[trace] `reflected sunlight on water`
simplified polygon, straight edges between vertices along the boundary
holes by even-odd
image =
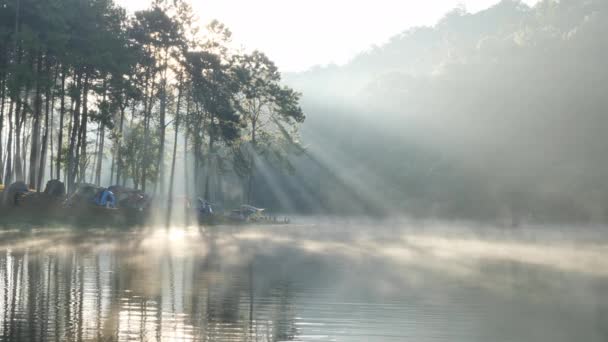
[[[608,242],[604,232],[578,229],[576,234],[543,228],[511,231],[487,228],[482,233],[465,227],[421,227],[311,224],[307,226],[183,228],[156,229],[150,228],[130,231],[53,229],[9,230],[0,232],[0,341],[122,341],[135,340],[158,341],[451,341],[606,341],[608,337],[608,262],[605,258]]]

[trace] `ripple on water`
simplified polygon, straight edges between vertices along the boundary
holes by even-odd
[[[603,257],[608,240],[600,231],[593,238],[569,239],[563,231],[558,239],[554,232],[484,233],[483,238],[453,227],[447,233],[425,229],[423,233],[413,228],[386,231],[373,226],[341,230],[333,226],[327,235],[319,226],[309,231],[257,227],[201,231],[192,228],[168,232],[153,229],[118,233],[38,230],[35,235],[16,232],[4,234],[0,246],[0,341],[281,341],[553,341],[608,341],[608,284]],[[86,238],[92,234],[98,244],[93,244]]]

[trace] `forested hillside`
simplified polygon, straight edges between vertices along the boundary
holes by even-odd
[[[608,55],[608,3],[600,0],[546,0],[531,8],[517,1],[506,0],[482,12],[471,14],[462,9],[453,10],[434,26],[412,28],[394,37],[386,44],[362,53],[346,65],[319,67],[304,73],[288,75],[289,84],[304,94],[303,103],[309,119],[302,133],[314,162],[302,162],[308,169],[300,175],[308,188],[313,187],[320,207],[352,212],[402,213],[411,215],[490,219],[510,217],[535,220],[605,220],[608,207],[608,160],[605,156],[608,146],[605,130],[608,126],[608,70],[605,65]]]

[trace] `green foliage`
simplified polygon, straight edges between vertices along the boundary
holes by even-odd
[[[299,105],[299,94],[281,85],[279,71],[266,56],[258,52],[251,55],[236,56],[230,47],[231,31],[218,21],[211,22],[202,36],[188,3],[182,0],[154,0],[150,8],[129,15],[112,0],[22,0],[16,1],[0,0],[0,85],[7,109],[9,103],[15,110],[11,118],[11,136],[30,141],[30,180],[33,173],[44,174],[44,160],[37,171],[32,163],[50,154],[57,169],[66,171],[69,187],[77,180],[88,179],[87,172],[95,172],[98,180],[103,169],[105,137],[109,137],[113,171],[120,178],[142,188],[160,181],[162,190],[166,140],[165,131],[172,123],[177,130],[189,137],[197,168],[192,174],[211,173],[228,174],[242,170],[238,155],[233,152],[241,148],[253,130],[259,137],[257,147],[284,165],[286,149],[277,148],[281,153],[271,152],[271,145],[282,146],[284,141],[294,141],[296,124],[305,120]],[[269,125],[252,128],[250,107],[252,103],[260,104]],[[47,148],[42,142],[54,129],[61,137],[55,154],[40,150]],[[22,159],[14,145],[0,154]],[[26,173],[11,166],[6,173],[24,177]],[[48,113],[56,113],[54,126],[49,125]],[[57,128],[57,115],[62,122]],[[254,171],[250,164],[248,174]]]
[[[151,162],[157,154],[160,146],[158,136],[152,135],[146,135],[144,126],[139,124],[127,134],[119,152],[119,158],[118,162],[126,167],[126,175],[135,180],[139,180],[145,174],[151,182],[157,181],[156,177],[157,173],[157,165]]]

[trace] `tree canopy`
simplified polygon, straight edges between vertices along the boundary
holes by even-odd
[[[243,149],[252,134],[260,136],[270,145],[283,140],[287,133],[295,144],[297,140],[297,123],[303,122],[304,116],[298,104],[300,94],[281,84],[279,71],[263,53],[243,54],[230,47],[231,31],[216,20],[202,30],[186,1],[155,0],[148,9],[129,14],[111,0],[1,0],[0,8],[0,184],[24,179],[32,189],[40,189],[44,180],[56,178],[66,181],[69,189],[82,182],[129,185],[165,198],[173,196],[176,173],[176,159],[181,159],[188,196],[223,197],[218,189],[224,186],[242,189],[240,197],[245,197],[250,191],[245,180],[259,172],[252,163],[244,174],[237,164],[240,156],[248,160],[265,157],[254,149]],[[252,125],[252,102],[258,103],[256,122]],[[263,109],[267,126],[256,125]],[[278,131],[273,121],[291,128]],[[174,132],[172,142],[167,136]],[[262,67],[271,68],[263,73]]]

